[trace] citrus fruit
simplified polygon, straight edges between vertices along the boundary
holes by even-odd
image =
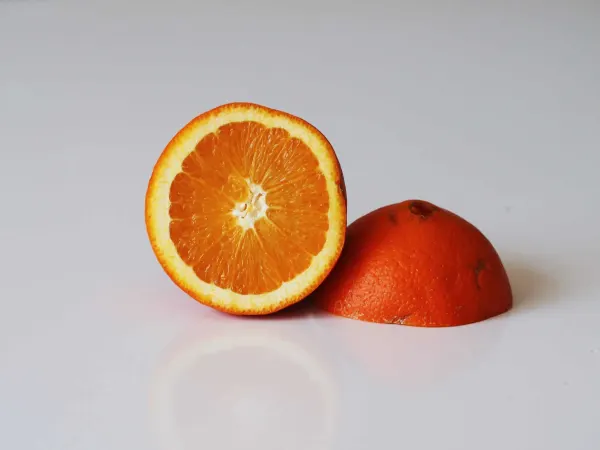
[[[364,321],[429,327],[462,325],[483,320],[507,311],[512,307],[512,292],[506,272],[498,255],[491,243],[476,227],[454,213],[424,201],[410,200],[377,209],[356,220],[348,227],[345,247],[335,268],[315,294],[316,303],[333,314]]]
[[[286,113],[255,104],[234,103],[221,106],[200,115],[187,124],[168,144],[155,165],[147,190],[145,216],[149,239],[158,260],[166,272],[179,287],[201,303],[232,314],[268,314],[297,302],[314,290],[328,274],[338,258],[343,245],[346,225],[346,195],[341,169],[331,144],[317,129],[305,121]]]

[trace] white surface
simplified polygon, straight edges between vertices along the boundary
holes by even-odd
[[[319,1],[221,3],[140,1],[81,2],[0,0],[0,203],[2,207],[0,275],[0,448],[15,450],[343,449],[576,450],[600,448],[600,385],[600,5],[595,1],[535,2],[367,2],[362,6]],[[350,221],[375,207],[418,196],[459,213],[482,229],[497,247],[510,273],[518,304],[509,314],[472,326],[438,330],[367,324],[299,310],[268,319],[230,318],[195,303],[170,282],[153,258],[143,225],[143,202],[148,176],[162,148],[177,130],[196,114],[222,103],[241,100],[261,103],[302,116],[320,128],[337,148],[348,186]]]

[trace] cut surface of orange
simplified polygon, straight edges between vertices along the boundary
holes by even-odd
[[[329,273],[341,253],[346,227],[346,196],[342,173],[332,146],[317,129],[303,120],[286,113],[250,103],[234,103],[218,107],[193,119],[168,144],[154,167],[146,195],[146,225],[152,248],[164,270],[179,287],[201,303],[234,314],[265,314],[277,311],[302,299],[316,288]]]

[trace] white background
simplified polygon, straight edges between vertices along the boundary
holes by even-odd
[[[597,1],[532,2],[363,1],[359,7],[346,2],[308,0],[291,2],[116,1],[0,0],[0,448],[10,450],[351,449],[564,450],[598,449],[600,445],[600,6]],[[229,101],[252,101],[296,114],[312,122],[332,141],[341,161],[348,188],[350,221],[378,206],[420,197],[456,212],[478,226],[496,246],[509,272],[517,301],[512,312],[478,324],[450,329],[422,329],[361,323],[300,308],[268,319],[231,318],[195,303],[168,280],[152,254],[144,228],[143,209],[146,184],[156,158],[173,134],[196,114]]]

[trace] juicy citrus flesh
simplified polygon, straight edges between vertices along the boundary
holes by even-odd
[[[194,119],[169,144],[156,165],[147,193],[146,222],[152,245],[164,269],[179,286],[202,303],[233,313],[254,314],[273,312],[301,299],[313,290],[328,273],[341,251],[345,228],[345,202],[339,165],[330,144],[314,127],[288,114],[251,104],[231,104],[217,108]]]
[[[292,138],[283,128],[268,128],[256,122],[245,121],[224,125],[202,139],[191,154],[183,161],[182,172],[174,178],[170,191],[170,234],[180,256],[202,281],[243,294],[258,294],[274,290],[308,268],[312,260],[323,248],[328,227],[329,204],[325,178],[319,170],[317,158],[299,138]]]
[[[378,209],[358,219],[348,227],[344,250],[335,268],[315,294],[316,302],[324,309],[334,314],[349,318],[372,322],[430,327],[455,326],[481,321],[508,311],[512,306],[512,291],[505,269],[495,249],[485,236],[473,225],[457,215],[424,201],[411,200]]]

